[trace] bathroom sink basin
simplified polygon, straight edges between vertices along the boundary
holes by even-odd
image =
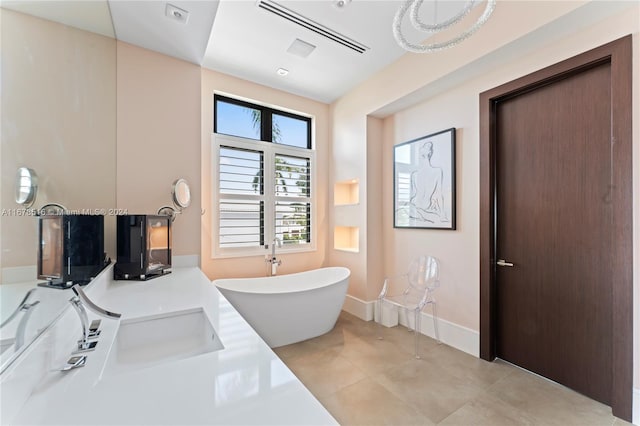
[[[224,348],[208,318],[201,308],[174,312],[164,315],[125,320],[121,322],[104,370],[103,376],[149,367],[168,362],[175,361],[214,351],[220,350]]]

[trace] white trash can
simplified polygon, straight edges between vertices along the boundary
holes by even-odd
[[[398,306],[394,304],[386,302],[384,302],[380,304],[381,306],[381,311],[375,317],[379,319],[379,323],[386,327],[394,327],[398,325]],[[380,305],[377,303],[376,307]]]

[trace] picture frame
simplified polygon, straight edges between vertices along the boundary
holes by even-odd
[[[451,128],[405,142],[394,146],[394,228],[431,229],[456,230],[456,128]]]

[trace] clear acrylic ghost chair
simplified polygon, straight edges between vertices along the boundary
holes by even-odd
[[[440,344],[437,316],[436,301],[433,297],[433,292],[440,286],[439,275],[439,264],[437,259],[431,256],[420,256],[411,262],[407,273],[397,276],[385,278],[383,286],[377,300],[377,309],[378,315],[382,315],[382,307],[385,302],[399,305],[405,312],[408,326],[410,326],[410,317],[409,312],[413,312],[415,343],[415,357],[420,359],[418,348],[418,341],[421,328],[421,313],[426,306],[430,304],[432,308],[435,335],[436,339]],[[393,294],[391,282],[403,278],[405,287],[401,293]],[[377,319],[381,323],[381,316]]]

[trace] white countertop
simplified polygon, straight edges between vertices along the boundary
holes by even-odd
[[[127,281],[110,281],[104,289],[90,291],[89,295],[99,306],[122,314],[121,320],[103,319],[99,344],[95,351],[89,352],[86,367],[63,373],[53,369],[66,361],[80,332],[79,321],[74,310],[68,310],[38,344],[49,345],[51,363],[43,379],[38,383],[10,423],[15,424],[173,424],[196,424],[317,425],[338,424],[335,420],[216,289],[198,268],[178,268],[169,275],[145,282]],[[120,321],[202,307],[225,349],[122,373],[103,374]],[[2,405],[12,402],[3,395]],[[90,319],[97,317],[89,312]]]
[[[23,336],[26,344],[30,343],[36,337],[53,321],[60,315],[65,308],[69,306],[68,300],[70,296],[71,290],[63,290],[40,287],[36,284],[43,281],[32,280],[27,281],[0,285],[0,316],[2,321],[6,320],[16,309],[29,290],[36,289],[27,302],[32,305],[36,301],[40,302],[33,306],[25,328]],[[15,350],[12,346],[16,339],[16,333],[21,321],[25,315],[24,311],[19,313],[0,330],[0,346],[4,349],[0,355],[0,366],[2,366],[13,357]]]

